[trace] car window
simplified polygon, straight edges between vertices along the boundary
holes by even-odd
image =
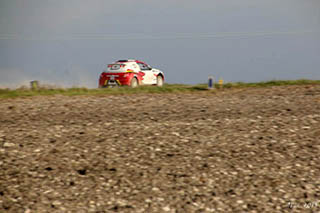
[[[114,70],[119,70],[120,69],[120,65],[119,64],[115,64],[110,66],[112,67],[109,69]]]
[[[146,64],[138,63],[138,64],[140,68],[140,70],[145,70],[143,71],[149,70],[149,68]]]

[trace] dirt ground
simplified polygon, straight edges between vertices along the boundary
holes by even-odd
[[[0,100],[0,212],[28,213],[39,212],[180,212],[320,212],[320,86],[287,86],[281,87],[246,89],[231,89],[215,93],[203,92],[184,94],[150,94],[107,96],[78,96],[70,97],[62,96],[7,99]]]

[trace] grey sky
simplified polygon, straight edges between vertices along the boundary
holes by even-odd
[[[96,87],[98,77],[105,65],[118,59],[133,58],[142,60],[164,71],[168,83],[204,83],[210,75],[230,81],[257,81],[275,79],[295,79],[299,78],[320,79],[320,0],[204,0],[200,1],[182,0],[164,0],[160,1],[144,0],[40,0],[0,0],[0,86],[17,85],[35,79],[50,83],[68,86],[76,85],[81,86]]]

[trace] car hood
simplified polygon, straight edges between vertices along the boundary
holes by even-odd
[[[158,69],[152,68],[152,71],[154,71],[158,72],[163,73],[162,71]]]

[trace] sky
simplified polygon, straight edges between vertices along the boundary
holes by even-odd
[[[190,84],[205,83],[209,76],[229,82],[243,81],[248,82],[289,79],[320,79],[320,0],[202,0],[89,0],[0,0],[0,87],[15,87],[28,84],[32,80],[38,80],[42,83],[68,87],[72,86],[97,87],[99,75],[105,69],[106,65],[120,59],[139,59],[164,72],[167,83],[181,83]]]

